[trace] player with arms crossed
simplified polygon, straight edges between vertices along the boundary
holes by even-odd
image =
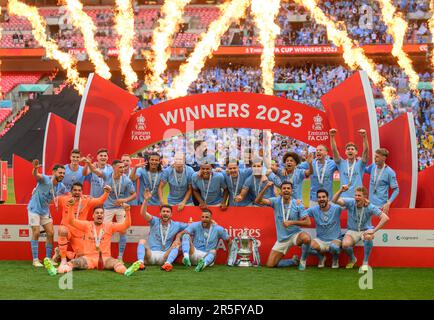
[[[145,269],[145,262],[152,265],[156,264],[161,265],[161,270],[171,271],[173,267],[173,263],[178,256],[182,232],[188,225],[185,223],[178,222],[171,219],[172,213],[172,207],[169,205],[160,205],[160,218],[153,216],[147,212],[147,203],[152,197],[151,193],[147,188],[145,191],[143,204],[142,204],[140,213],[149,224],[150,230],[148,242],[142,238],[139,242],[137,249],[137,258],[140,263],[140,269]]]
[[[363,139],[363,150],[361,159],[357,160],[356,156],[358,152],[357,147],[354,142],[348,142],[345,146],[345,154],[348,159],[343,159],[341,158],[336,144],[335,137],[337,133],[336,129],[332,128],[329,132],[333,156],[333,159],[337,166],[340,176],[340,186],[346,185],[350,188],[342,195],[346,197],[354,197],[354,191],[356,187],[363,186],[363,177],[365,169],[369,159],[369,145],[366,130],[362,129],[358,130]],[[333,193],[329,190],[328,190],[329,194]]]
[[[219,239],[228,240],[228,248],[231,248],[231,240],[228,234],[224,228],[216,224],[212,219],[212,211],[206,208],[202,210],[201,221],[192,223],[184,230],[182,237],[183,264],[187,266],[196,265],[195,272],[201,272],[205,267],[212,266],[216,257],[217,252],[216,251]]]
[[[316,238],[312,240],[310,253],[317,255],[319,260],[318,268],[323,268],[325,264],[326,256],[320,253],[331,252],[333,257],[332,268],[339,268],[339,262],[338,260],[341,249],[342,235],[340,223],[340,219],[342,208],[339,206],[329,201],[329,195],[327,190],[323,189],[319,189],[317,192],[317,199],[318,205],[311,207],[304,212],[304,214],[309,216],[314,219],[316,230]]]
[[[285,267],[299,264],[298,265],[299,270],[305,270],[306,266],[306,259],[309,252],[311,239],[310,235],[299,227],[308,227],[311,223],[309,217],[304,214],[304,207],[301,200],[292,199],[293,186],[291,182],[283,182],[281,185],[281,195],[278,197],[274,197],[267,199],[263,198],[267,190],[273,186],[273,182],[269,181],[265,187],[260,192],[255,201],[257,204],[270,206],[273,208],[277,235],[277,240],[272,249],[267,262],[267,267]],[[292,246],[301,246],[302,251],[300,263],[295,255],[292,259],[282,259]]]
[[[116,232],[124,232],[131,226],[130,206],[124,202],[122,206],[126,213],[126,218],[122,223],[104,222],[104,207],[95,207],[93,213],[93,221],[82,221],[74,218],[74,199],[68,200],[68,223],[79,230],[84,233],[84,239],[83,256],[75,258],[68,263],[69,268],[66,272],[79,269],[86,269],[84,270],[97,269],[114,270],[115,272],[129,276],[139,269],[140,263],[137,261],[127,269],[124,265],[122,261],[116,259],[111,256],[111,237]],[[57,271],[52,264],[50,260],[46,258],[44,264],[47,270],[50,275],[55,275]]]
[[[342,247],[349,256],[350,260],[346,267],[348,269],[353,268],[357,260],[354,254],[353,247],[361,240],[363,240],[364,246],[364,260],[361,268],[363,271],[367,271],[369,266],[368,262],[373,246],[373,241],[375,233],[383,227],[389,219],[389,217],[377,207],[368,201],[366,188],[362,186],[355,189],[355,194],[354,198],[340,198],[341,194],[348,190],[348,186],[343,185],[340,189],[334,196],[332,201],[347,209],[348,213],[348,230],[345,235],[343,240]],[[378,225],[374,228],[371,222],[371,217],[375,215],[380,218]]]
[[[49,207],[50,202],[53,200],[57,211],[58,209],[58,197],[63,194],[67,193],[67,190],[61,181],[63,180],[65,173],[65,169],[63,165],[57,164],[53,167],[52,173],[52,177],[38,173],[38,168],[41,167],[38,160],[32,160],[33,169],[32,173],[38,183],[33,191],[28,207],[27,205],[29,224],[32,230],[31,250],[33,259],[33,266],[38,267],[43,267],[38,258],[38,251],[40,230],[40,226],[42,226],[46,233],[46,257],[51,258],[54,234],[53,221],[50,214]]]

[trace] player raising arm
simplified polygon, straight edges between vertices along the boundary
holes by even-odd
[[[272,187],[274,183],[270,180],[265,187],[260,192],[255,201],[257,204],[270,206],[273,208],[277,235],[277,240],[272,249],[267,262],[267,267],[283,267],[297,265],[298,261],[296,256],[291,259],[281,260],[285,255],[291,246],[301,246],[302,250],[301,259],[299,265],[299,270],[304,270],[306,266],[306,259],[309,252],[311,239],[310,235],[299,227],[308,227],[311,223],[309,217],[303,214],[304,210],[301,200],[291,199],[293,190],[293,186],[291,182],[283,182],[281,186],[281,196],[267,199],[263,198],[268,188]]]
[[[362,267],[363,272],[368,270],[368,261],[373,245],[374,234],[384,226],[389,219],[389,217],[377,207],[370,203],[367,198],[367,191],[365,187],[357,187],[355,190],[355,194],[354,198],[340,198],[342,193],[348,190],[348,186],[343,185],[334,196],[332,201],[338,205],[346,207],[348,211],[348,230],[345,235],[342,243],[342,247],[350,257],[350,261],[346,267],[347,268],[352,268],[355,264],[357,260],[354,254],[353,247],[362,239],[364,243],[364,259]],[[379,217],[380,221],[376,227],[374,228],[371,223],[371,217],[374,215]]]
[[[171,271],[173,267],[173,263],[178,255],[179,249],[181,242],[181,233],[188,225],[185,223],[178,222],[171,219],[172,213],[172,207],[169,205],[160,205],[160,218],[153,216],[147,212],[147,207],[148,201],[152,198],[152,194],[149,189],[145,189],[145,193],[143,198],[143,202],[140,213],[149,224],[150,227],[149,238],[147,242],[144,238],[140,240],[137,248],[137,258],[140,263],[140,269],[145,269],[145,262],[148,264],[156,264],[161,265],[161,270]]]

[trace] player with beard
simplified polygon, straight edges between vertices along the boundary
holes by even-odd
[[[242,201],[236,201],[235,199],[240,196],[243,187],[246,181],[252,174],[252,169],[248,168],[244,169],[240,169],[239,165],[237,160],[228,160],[226,166],[227,170],[222,172],[226,184],[228,189],[227,197],[223,199],[223,203],[227,203],[227,198],[229,198],[228,206],[247,206],[251,204],[250,199],[246,199],[246,197],[239,198],[237,199]]]
[[[38,251],[40,230],[40,226],[42,226],[46,233],[46,257],[51,258],[52,254],[53,238],[54,236],[53,221],[50,214],[49,205],[53,199],[57,211],[58,209],[58,197],[63,194],[67,193],[67,190],[62,183],[65,173],[65,169],[63,165],[57,164],[53,167],[52,173],[52,177],[38,173],[38,168],[41,167],[38,160],[33,160],[32,164],[33,168],[32,173],[38,183],[33,191],[31,198],[27,207],[28,213],[29,224],[32,230],[31,250],[33,259],[33,266],[38,267],[43,267],[38,258]]]
[[[373,241],[375,233],[385,225],[390,218],[376,206],[370,203],[367,198],[368,194],[366,187],[357,187],[355,190],[355,198],[340,198],[341,194],[348,190],[348,186],[344,185],[340,189],[334,196],[332,201],[347,209],[348,213],[347,231],[342,242],[342,247],[349,256],[351,261],[347,264],[346,268],[353,268],[357,260],[354,254],[353,248],[359,241],[363,240],[364,248],[364,260],[361,269],[364,271],[368,271],[369,259],[373,246]],[[377,216],[380,220],[378,224],[375,228],[372,225],[371,220],[372,216]]]
[[[313,169],[313,173],[310,177],[311,184],[310,191],[310,207],[317,205],[316,198],[317,200],[317,191],[320,189],[325,189],[330,193],[328,194],[333,194],[333,177],[334,173],[337,169],[336,163],[327,156],[328,150],[325,145],[318,145],[316,148],[316,159],[313,160],[312,165]],[[308,169],[306,161],[298,167],[301,168]]]
[[[129,276],[139,269],[140,262],[136,261],[128,270],[124,265],[122,261],[115,259],[111,256],[111,238],[114,233],[119,232],[123,233],[130,227],[131,223],[130,207],[127,203],[122,203],[123,209],[126,213],[126,219],[121,223],[105,222],[104,213],[104,208],[99,206],[94,208],[93,215],[93,221],[83,221],[74,218],[74,209],[73,207],[74,199],[68,200],[68,224],[78,229],[84,234],[83,239],[83,256],[78,257],[68,262],[69,269],[65,272],[82,269],[88,270],[95,269],[115,270],[115,272]],[[44,264],[49,274],[54,276],[57,272],[50,260],[46,258]]]
[[[358,130],[358,133],[363,137],[363,150],[361,159],[356,159],[358,151],[354,142],[348,142],[345,146],[346,159],[341,158],[336,144],[335,137],[337,133],[336,129],[333,128],[329,130],[330,136],[330,141],[332,149],[333,157],[340,175],[340,186],[348,185],[349,189],[342,195],[345,197],[354,197],[354,191],[356,187],[363,186],[363,175],[369,159],[369,145],[366,130],[362,129]]]
[[[257,158],[253,160],[252,167],[252,173],[245,181],[242,188],[240,194],[235,197],[234,201],[237,203],[241,203],[247,201],[249,201],[251,205],[259,205],[254,202],[259,193],[265,186],[268,181],[272,181],[276,187],[280,187],[281,182],[279,178],[270,170],[266,170],[264,166],[262,160]],[[264,198],[268,199],[275,196],[274,188],[270,187],[265,191]]]
[[[169,194],[167,203],[172,206],[176,205],[178,211],[182,211],[186,205],[192,204],[192,193],[191,180],[194,170],[185,164],[185,156],[179,153],[174,156],[174,164],[163,171],[158,191],[160,203],[165,203],[163,196],[163,189],[167,183],[169,186]]]
[[[276,170],[276,174],[282,182],[290,182],[293,186],[293,191],[292,195],[294,199],[302,199],[302,184],[304,179],[309,177],[313,172],[313,168],[312,164],[313,156],[312,154],[308,154],[306,161],[308,165],[309,169],[305,170],[297,167],[300,163],[300,158],[298,154],[294,152],[288,152],[284,155],[283,160],[284,168]]]
[[[104,172],[100,171],[87,159],[87,163],[91,171],[103,179],[105,183],[111,187],[111,191],[108,198],[104,204],[106,222],[111,222],[116,215],[116,221],[120,223],[125,219],[125,213],[122,206],[123,203],[128,203],[136,198],[136,194],[134,186],[131,180],[127,176],[123,174],[123,168],[124,164],[119,160],[114,160],[112,163],[113,172],[108,176]],[[119,254],[118,259],[122,260],[123,254],[126,247],[127,238],[125,234],[121,232],[119,242]]]
[[[149,224],[150,227],[149,238],[147,242],[144,238],[140,240],[137,248],[137,260],[140,261],[140,269],[145,269],[145,263],[153,265],[156,264],[161,265],[161,270],[171,271],[173,267],[173,263],[178,256],[182,232],[188,225],[184,223],[171,220],[172,212],[172,207],[169,205],[160,205],[160,218],[153,216],[147,212],[147,202],[152,196],[148,189],[145,189],[144,200],[141,209],[141,214]]]
[[[71,151],[70,158],[70,164],[65,165],[65,176],[62,182],[65,186],[67,190],[71,190],[72,189],[72,185],[76,182],[83,183],[85,178],[84,171],[84,167],[80,165],[79,164],[81,158],[79,149],[74,149]]]
[[[385,214],[387,214],[392,203],[395,200],[399,193],[399,187],[398,185],[395,171],[385,163],[389,154],[388,150],[384,148],[381,148],[375,151],[374,159],[374,163],[365,169],[366,173],[370,174],[369,199],[373,205],[380,207]],[[389,188],[392,189],[392,193],[389,198]]]
[[[285,267],[299,264],[298,270],[305,270],[306,266],[306,261],[309,251],[311,239],[310,235],[299,227],[308,227],[311,223],[309,218],[304,212],[304,207],[301,201],[292,198],[293,187],[291,182],[283,182],[281,185],[281,195],[278,197],[264,198],[267,189],[273,187],[273,182],[269,181],[265,187],[260,192],[255,201],[258,204],[270,206],[273,208],[277,235],[277,240],[272,249],[267,262],[267,267]],[[296,255],[291,259],[282,259],[292,246],[301,246],[302,252],[300,263]]]
[[[304,214],[309,216],[314,219],[316,230],[316,238],[311,241],[311,253],[317,255],[319,260],[318,268],[323,268],[325,263],[326,256],[321,253],[327,252],[331,252],[333,259],[332,268],[339,268],[339,260],[338,262],[342,240],[342,234],[340,224],[340,219],[342,208],[334,203],[330,203],[328,196],[329,196],[328,191],[324,189],[319,189],[317,192],[317,199],[318,205],[310,208],[305,211]]]
[[[86,179],[90,180],[90,194],[93,198],[97,198],[103,195],[104,191],[103,188],[105,184],[102,174],[103,174],[106,176],[110,176],[113,172],[113,168],[108,164],[107,165],[108,159],[108,150],[103,148],[102,148],[97,151],[97,162],[92,165],[101,173],[99,175],[96,173],[91,171],[89,164],[85,166],[83,174],[86,175]],[[89,154],[86,158],[82,158],[82,162],[83,161],[88,164],[87,160],[91,160]]]
[[[149,189],[152,195],[152,197],[149,202],[149,205],[160,205],[160,200],[158,194],[158,188],[161,180],[162,174],[161,156],[155,152],[148,155],[148,161],[144,168],[142,164],[136,165],[131,172],[130,179],[134,182],[139,178],[139,193],[140,195],[139,204],[142,204],[144,199],[143,197],[145,189]]]
[[[74,201],[71,205],[73,208],[76,220],[87,220],[89,212],[93,212],[93,208],[97,206],[102,206],[108,197],[111,191],[111,187],[107,185],[104,188],[104,194],[98,198],[93,198],[83,194],[83,187],[81,183],[75,182],[71,188],[71,192],[60,197],[59,198],[59,208],[62,213],[62,219],[58,231],[58,247],[55,251],[55,256],[53,257],[53,261],[58,262],[59,257],[61,260],[61,264],[58,269],[59,274],[68,270],[67,263],[67,256],[70,259],[83,255],[83,233],[72,226],[68,224],[68,211],[69,207],[68,203],[72,198]],[[67,249],[68,245],[68,241],[74,251],[68,253]]]
[[[212,221],[212,212],[208,209],[203,209],[200,222],[191,223],[184,231],[182,237],[182,249],[184,257],[183,262],[185,266],[197,265],[195,269],[196,273],[202,271],[205,267],[212,266],[216,257],[217,252],[216,250],[219,239],[229,240],[227,249],[231,247],[231,241],[229,236],[225,229]]]
[[[192,184],[193,194],[199,203],[200,209],[205,209],[209,206],[220,206],[221,210],[226,210],[228,205],[222,201],[227,198],[228,190],[225,180],[222,174],[218,172],[213,172],[211,164],[205,162],[201,164],[199,172],[195,172],[192,176]]]

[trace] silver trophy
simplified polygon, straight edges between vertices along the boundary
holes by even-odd
[[[241,235],[240,240],[240,249],[238,250],[238,254],[240,257],[238,265],[240,267],[250,267],[253,265],[250,259],[251,256],[253,252],[252,249],[252,238],[247,235],[247,232],[245,232]]]

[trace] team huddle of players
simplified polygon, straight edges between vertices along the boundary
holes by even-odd
[[[200,271],[214,263],[218,239],[231,241],[227,232],[212,219],[211,207],[217,206],[224,210],[231,206],[271,206],[274,210],[277,238],[266,264],[270,267],[282,267],[296,265],[303,271],[306,267],[306,259],[309,254],[317,255],[319,260],[318,267],[323,267],[326,259],[325,252],[330,252],[333,257],[332,268],[339,268],[338,257],[342,248],[351,258],[346,268],[352,268],[356,262],[352,247],[363,239],[365,257],[361,268],[367,269],[374,235],[389,219],[387,214],[391,204],[399,193],[395,172],[385,163],[389,152],[382,148],[375,151],[374,163],[368,166],[369,147],[365,129],[358,130],[363,139],[363,150],[361,158],[357,158],[357,146],[350,142],[345,145],[345,159],[340,157],[335,141],[336,129],[330,129],[332,160],[328,156],[327,146],[317,146],[315,157],[310,153],[302,163],[298,153],[286,152],[281,165],[274,163],[267,170],[262,159],[253,159],[250,167],[229,160],[225,169],[217,168],[203,159],[190,166],[185,164],[185,154],[175,155],[173,164],[163,170],[160,155],[156,153],[150,155],[145,163],[131,168],[131,158],[127,155],[109,165],[107,149],[98,150],[95,164],[90,156],[81,157],[79,150],[71,150],[70,164],[54,166],[52,177],[38,173],[39,162],[33,161],[33,174],[38,182],[28,206],[29,223],[32,229],[31,247],[34,266],[42,266],[38,258],[38,242],[41,225],[47,234],[45,266],[50,274],[67,272],[73,269],[109,269],[128,276],[149,264],[161,265],[162,270],[170,271],[181,247],[185,266],[197,265],[195,271]],[[140,240],[137,247],[137,261],[127,269],[122,260],[126,245],[126,231],[131,226],[130,205],[141,205],[141,214],[150,226],[149,239]],[[178,211],[186,210],[188,205],[198,205],[202,210],[201,221],[187,224],[171,220],[172,207],[177,206]],[[54,231],[49,209],[51,201],[62,216],[61,225],[58,230],[58,247],[52,256]],[[302,183],[305,178],[311,178],[310,205],[307,210],[302,203]],[[118,231],[119,235],[119,255],[117,259],[111,256],[111,236]],[[301,246],[301,258],[295,256],[291,259],[282,259],[290,247]],[[343,209],[348,211],[348,231],[342,236],[340,216]],[[310,226],[311,218],[315,221],[316,235],[314,239],[300,228]],[[340,174],[340,188],[333,197],[333,176],[336,170]],[[160,218],[147,213],[147,205],[160,205]],[[364,173],[370,175],[369,196],[362,182]],[[90,196],[83,195],[83,183],[86,178],[90,183]],[[371,224],[372,215],[378,216],[381,220],[375,228]],[[169,191],[167,202],[163,196],[163,190],[167,183]],[[87,217],[92,214],[94,221],[88,221]],[[73,250],[68,252],[68,244]],[[116,215],[116,223],[112,222]]]

